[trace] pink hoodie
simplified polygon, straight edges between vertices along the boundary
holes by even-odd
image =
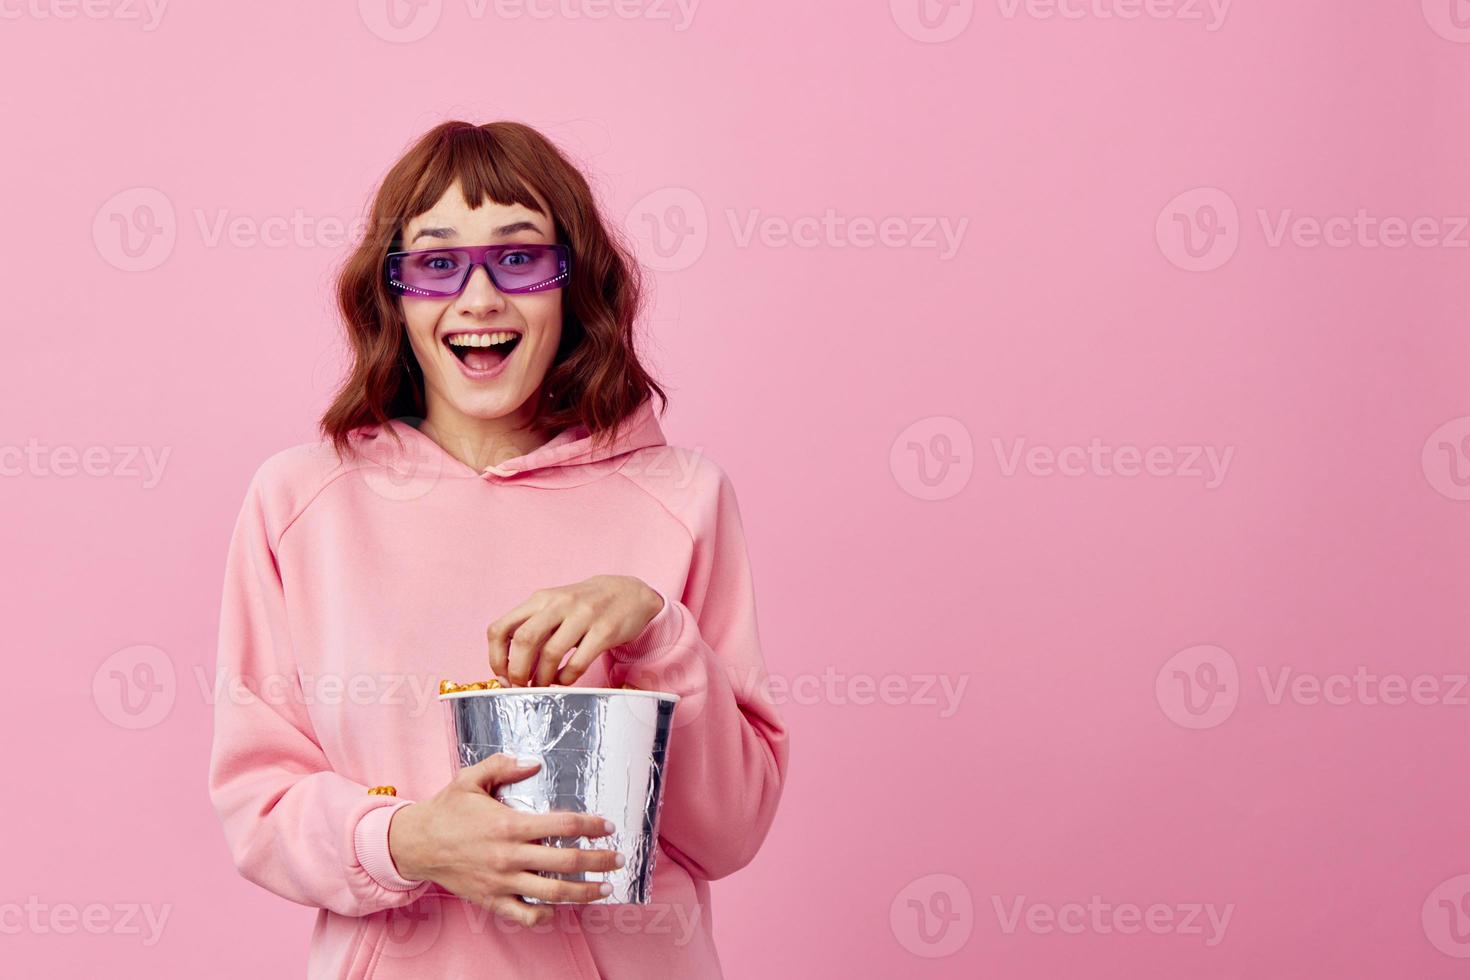
[[[236,866],[244,877],[287,899],[320,909],[311,942],[310,977],[450,977],[705,978],[722,976],[713,940],[709,884],[751,862],[773,822],[787,769],[787,730],[767,695],[752,580],[736,497],[725,472],[704,456],[668,445],[649,400],[624,424],[612,446],[595,451],[585,427],[575,427],[528,454],[476,473],[411,425],[392,421],[404,448],[376,426],[352,435],[363,456],[342,461],[326,442],[289,448],[262,463],[249,486],[230,544],[224,585],[209,788]],[[431,883],[401,879],[389,855],[386,832],[395,809],[438,792],[452,776],[437,683],[488,678],[486,626],[540,588],[569,584],[602,573],[639,576],[665,598],[664,607],[638,638],[599,657],[577,685],[662,690],[680,694],[666,775],[652,905],[564,905],[549,924],[529,930]],[[367,793],[381,783],[397,787],[397,798]]]

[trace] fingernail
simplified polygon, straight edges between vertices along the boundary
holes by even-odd
[[[620,852],[615,855],[615,865],[620,868],[626,866],[626,857]]]
[[[616,828],[614,822],[604,819],[604,828],[606,833],[610,834],[615,832]]]
[[[527,755],[525,756],[516,756],[516,764],[523,767],[530,767],[539,766],[542,760],[539,757]]]
[[[611,883],[604,882],[599,885],[599,893],[605,896],[610,895],[613,889]]]

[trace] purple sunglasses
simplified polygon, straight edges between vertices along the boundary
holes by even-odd
[[[388,287],[399,295],[446,297],[459,295],[476,266],[484,266],[498,292],[518,294],[558,288],[568,280],[570,271],[570,249],[560,244],[506,244],[451,247],[389,253],[384,261]]]

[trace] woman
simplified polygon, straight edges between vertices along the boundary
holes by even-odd
[[[638,362],[631,333],[641,298],[636,264],[609,235],[584,178],[540,133],[521,124],[448,122],[427,133],[388,173],[373,202],[371,229],[342,270],[338,292],[355,362],[321,423],[325,439],[273,455],[254,474],[228,550],[218,669],[232,696],[217,698],[209,790],[241,875],[281,896],[319,909],[308,971],[312,977],[719,977],[707,884],[747,865],[770,830],[786,773],[787,731],[765,692],[752,580],[734,491],[713,461],[666,444],[651,402],[666,395]],[[492,673],[514,685],[632,686],[681,694],[667,765],[651,906],[600,906],[598,885],[547,878],[536,871],[610,871],[621,864],[600,816],[516,813],[493,798],[494,787],[533,775],[536,765],[496,755],[454,776],[436,694],[439,679],[484,679]],[[596,846],[561,850],[533,843],[549,835],[587,836]]]

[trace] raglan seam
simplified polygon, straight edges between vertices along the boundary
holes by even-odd
[[[645,495],[653,500],[683,530],[690,540],[691,550],[697,546],[697,539],[690,525],[670,508],[667,503],[650,489],[624,473],[620,469],[616,474],[628,482]]]
[[[284,524],[276,536],[276,540],[273,545],[273,550],[279,551],[279,546],[287,531],[293,527],[313,504],[317,501],[325,490],[339,479],[352,471],[343,464],[339,464],[338,468],[328,474],[321,484]]]

